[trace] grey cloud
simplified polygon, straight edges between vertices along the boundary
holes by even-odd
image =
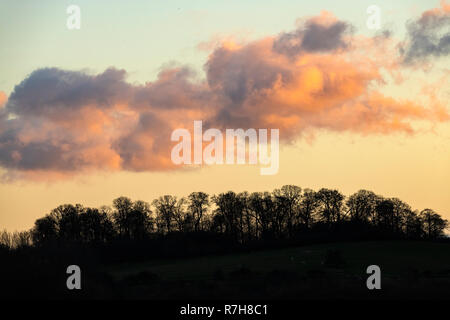
[[[250,44],[238,51],[231,51],[224,48],[217,49],[211,56],[206,66],[207,78],[208,83],[211,90],[224,99],[223,104],[228,108],[236,109],[240,107],[244,101],[254,95],[259,95],[265,90],[273,87],[274,83],[280,79],[288,83],[292,77],[292,72],[287,68],[264,59],[261,55],[259,46],[256,44]]]
[[[450,55],[450,12],[440,14],[430,14],[423,16],[419,19],[414,21],[410,21],[407,25],[407,37],[405,42],[400,47],[400,54],[401,52],[404,64],[411,64],[417,62],[422,62],[432,57],[438,57]]]
[[[286,33],[282,33],[274,42],[273,50],[277,52],[294,58],[302,52],[323,52],[332,51],[338,49],[345,49],[348,45],[344,39],[344,35],[350,33],[352,29],[351,25],[345,22],[337,21],[329,25],[324,25],[311,21],[309,21],[303,26],[292,32]]]
[[[212,100],[209,90],[195,82],[196,76],[194,71],[187,67],[181,67],[173,69],[165,70],[159,73],[157,81],[148,84],[144,86],[135,86],[133,99],[129,102],[136,108],[143,109],[153,108],[164,109],[187,108],[185,109],[200,108],[206,105]]]
[[[68,71],[55,68],[43,68],[32,72],[28,77],[15,87],[13,92],[9,98],[6,107],[8,112],[18,115],[38,115],[43,116],[54,113],[58,110],[65,110],[76,109],[87,105],[94,104],[98,107],[105,108],[120,101],[125,101],[130,94],[130,85],[125,82],[126,71],[111,68],[100,74],[95,76],[91,76],[82,72],[76,71]]]

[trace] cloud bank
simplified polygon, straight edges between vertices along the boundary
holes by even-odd
[[[437,102],[427,107],[408,100],[401,101],[382,94],[381,89],[385,82],[383,73],[396,74],[402,64],[397,55],[397,47],[390,37],[370,37],[354,36],[352,26],[325,12],[319,16],[307,19],[295,31],[261,39],[240,45],[229,42],[223,43],[211,52],[205,64],[205,79],[186,67],[170,67],[160,72],[156,80],[141,85],[127,83],[127,71],[110,68],[95,76],[84,72],[47,68],[36,70],[16,86],[8,99],[0,91],[0,166],[5,169],[8,178],[33,178],[65,177],[84,172],[112,170],[151,171],[171,170],[177,168],[170,160],[170,133],[177,128],[192,128],[193,120],[203,120],[204,127],[227,128],[279,128],[281,141],[291,141],[319,129],[367,134],[415,133],[411,122],[418,120],[432,123],[448,121],[450,116],[445,108]],[[448,13],[448,6],[424,14],[416,24],[427,26],[439,24]],[[413,47],[419,45],[415,36],[404,53],[405,57],[424,57],[432,54],[417,53]]]

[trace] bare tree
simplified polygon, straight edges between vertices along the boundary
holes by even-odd
[[[308,230],[311,226],[314,221],[314,217],[320,204],[316,192],[310,189],[305,189],[301,198],[299,214],[303,224]]]
[[[176,224],[176,220],[175,218],[177,214],[179,214],[178,207],[181,203],[177,199],[177,197],[169,195],[165,195],[154,200],[152,204],[156,209],[156,219],[158,230],[162,233],[168,233],[172,232]]]
[[[188,197],[189,203],[188,205],[192,220],[193,226],[194,231],[199,231],[201,228],[201,223],[204,215],[207,211],[210,205],[209,200],[209,195],[203,192],[192,192]]]
[[[346,204],[348,209],[349,216],[352,221],[364,222],[368,222],[375,217],[376,212],[375,211],[376,204],[380,197],[375,194],[374,192],[365,190],[360,190],[347,198]]]
[[[423,231],[428,238],[437,238],[442,236],[445,230],[448,226],[448,221],[441,218],[441,216],[431,209],[425,209],[420,212],[420,217],[422,221],[423,225]]]
[[[301,188],[297,186],[291,185],[286,185],[279,189],[275,189],[273,192],[278,204],[278,211],[282,216],[282,220],[286,221],[287,234],[290,238],[293,234],[294,227],[297,223],[297,219],[299,210],[299,206],[301,198]]]
[[[317,198],[321,204],[321,213],[324,220],[330,225],[335,222],[339,223],[341,220],[341,211],[344,197],[338,190],[334,190],[323,188],[317,192]]]

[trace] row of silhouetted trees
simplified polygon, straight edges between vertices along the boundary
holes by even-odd
[[[419,212],[414,210],[406,203],[396,198],[385,198],[367,190],[361,190],[347,198],[337,190],[323,188],[318,191],[287,185],[272,192],[236,193],[231,191],[211,196],[202,192],[193,192],[187,197],[179,198],[169,195],[162,196],[150,203],[142,201],[133,201],[125,196],[114,199],[112,207],[89,208],[78,204],[74,205],[67,204],[57,207],[44,217],[37,220],[33,228],[28,232],[0,233],[0,243],[9,247],[15,247],[60,242],[99,244],[121,239],[137,241],[174,233],[208,232],[214,234],[225,235],[240,243],[263,240],[294,239],[303,233],[314,233],[314,230],[334,230],[343,226],[364,230],[370,230],[403,238],[414,239],[435,239],[443,236],[449,223],[431,209],[425,209]]]

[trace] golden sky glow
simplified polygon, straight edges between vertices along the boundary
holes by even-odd
[[[156,78],[132,81],[135,70],[127,70],[114,66],[96,71],[70,68],[69,64],[41,65],[16,78],[0,78],[0,170],[3,178],[0,187],[0,229],[21,230],[32,227],[33,221],[61,203],[79,203],[89,206],[110,205],[113,199],[121,195],[148,201],[164,194],[184,196],[195,190],[212,194],[227,191],[270,191],[288,183],[316,189],[324,187],[337,188],[347,196],[363,188],[388,197],[398,197],[417,209],[431,208],[450,220],[450,112],[448,103],[450,96],[449,51],[438,42],[450,25],[450,4],[442,2],[412,16],[404,34],[359,32],[351,22],[325,9],[313,15],[301,17],[291,31],[280,30],[244,41],[225,35],[202,47],[208,55],[201,54],[203,71],[179,62],[166,64],[158,70]],[[280,130],[280,165],[278,175],[260,176],[259,166],[241,165],[220,165],[179,169],[170,159],[170,152],[175,143],[170,141],[170,133],[177,128],[192,129],[193,120],[202,120],[211,128],[275,128]],[[1,84],[13,79],[16,87],[9,89]],[[422,42],[428,36],[434,47]]]

